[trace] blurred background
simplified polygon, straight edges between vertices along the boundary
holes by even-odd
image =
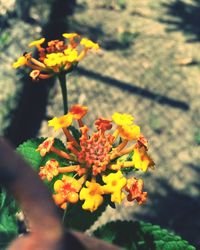
[[[156,163],[156,170],[141,175],[145,182],[145,191],[148,191],[149,198],[146,204],[140,207],[136,205],[132,207],[120,207],[115,211],[109,209],[101,219],[102,221],[121,218],[138,219],[158,224],[174,231],[200,248],[200,136],[200,0],[104,0],[100,1],[84,0],[31,0],[27,1],[19,0],[0,0],[0,89],[0,132],[16,145],[27,139],[37,136],[46,136],[51,134],[52,130],[47,127],[47,120],[54,116],[62,116],[62,99],[59,87],[53,79],[34,83],[30,79],[25,69],[16,70],[12,69],[11,64],[28,49],[28,43],[43,36],[49,39],[61,38],[61,34],[65,32],[77,32],[99,43],[102,49],[99,55],[91,54],[79,64],[78,69],[70,75],[68,81],[69,101],[70,105],[77,103],[87,105],[90,111],[87,117],[87,124],[92,125],[95,118],[99,116],[108,117],[115,111],[130,113],[134,116],[143,133],[149,140],[149,151]]]

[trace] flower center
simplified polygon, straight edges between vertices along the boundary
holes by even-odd
[[[87,137],[83,136],[80,141],[81,149],[82,149],[78,156],[78,160],[86,165],[87,168],[93,168],[93,174],[97,175],[96,174],[101,172],[105,170],[107,165],[110,161],[110,157],[109,153],[112,147],[112,144],[110,143],[109,136],[107,136],[101,133],[102,132],[97,132],[92,135],[91,138],[87,139]]]

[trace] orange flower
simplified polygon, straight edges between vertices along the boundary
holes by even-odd
[[[69,176],[64,175],[62,178],[62,180],[57,180],[54,184],[54,189],[56,193],[56,194],[53,195],[53,198],[56,204],[60,206],[61,208],[65,209],[66,207],[66,202],[74,203],[78,202],[79,197],[78,194],[82,186],[82,183],[75,179]]]
[[[147,197],[147,192],[143,192],[143,189],[144,183],[142,179],[130,178],[132,179],[128,179],[125,188],[126,191],[129,192],[128,197],[127,195],[127,200],[130,201],[136,200],[140,206],[142,204],[146,201]]]
[[[82,105],[77,104],[75,105],[74,105],[71,107],[70,112],[73,116],[73,118],[77,120],[81,119],[87,114],[88,108],[86,106],[82,106]]]
[[[98,130],[100,130],[104,132],[107,130],[110,130],[112,128],[112,124],[110,119],[109,119],[100,118],[96,120],[95,124]]]

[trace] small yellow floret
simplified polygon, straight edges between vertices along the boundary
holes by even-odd
[[[27,46],[31,47],[38,46],[42,44],[43,42],[44,44],[45,38],[41,38],[41,39],[33,41],[34,42],[29,43],[29,45]]]
[[[124,113],[125,114],[123,114],[116,112],[112,115],[112,119],[116,125],[120,126],[124,126],[128,125],[128,126],[133,124],[134,117],[132,115]]]
[[[62,35],[62,36],[68,39],[78,37],[80,36],[76,33],[65,33],[63,34]]]
[[[82,206],[82,207],[84,210],[88,210],[91,212],[93,212],[102,204],[103,200],[102,194],[103,194],[102,186],[99,184],[95,182],[91,182],[87,181],[86,184],[86,189],[85,187],[81,189],[80,194],[80,200],[85,200],[85,201]]]
[[[106,194],[111,194],[111,200],[112,202],[121,203],[125,196],[122,192],[122,188],[126,185],[126,179],[123,175],[121,171],[117,171],[119,172],[108,174],[110,175],[104,176],[102,178],[105,184],[107,185],[103,186],[103,189]]]
[[[82,38],[80,42],[80,44],[84,46],[85,48],[89,49],[93,49],[98,50],[99,48],[99,47],[98,43],[95,43],[90,40],[86,38]]]
[[[149,156],[145,147],[143,146],[141,147],[136,147],[134,150],[133,161],[134,167],[143,171],[144,172],[146,172],[149,167],[153,167],[155,165],[153,161],[150,156]]]
[[[140,134],[140,127],[136,125],[129,125],[131,126],[126,125],[124,126],[119,127],[119,135],[123,138],[127,140],[137,140],[139,138]]]
[[[65,59],[66,57],[66,61],[71,63],[77,60],[78,54],[77,50],[75,49],[67,48],[69,49],[64,50],[64,54],[66,55]]]
[[[53,126],[54,128],[54,130],[58,130],[60,128],[65,128],[69,127],[72,123],[73,117],[73,115],[69,113],[69,114],[59,117],[60,118],[54,117],[52,120],[48,121],[48,126]]]
[[[16,62],[12,64],[13,68],[17,68],[25,65],[27,61],[26,57],[24,56],[23,56],[19,57],[19,58]]]

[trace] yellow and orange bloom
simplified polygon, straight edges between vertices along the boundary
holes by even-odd
[[[149,167],[153,167],[154,165],[154,163],[150,156],[148,155],[146,147],[142,146],[136,145],[134,149],[133,159],[133,163],[134,167],[143,171],[144,172],[146,172]]]
[[[52,147],[54,143],[54,137],[50,137],[48,138],[44,141],[44,142],[40,144],[36,150],[37,151],[39,151],[41,156],[43,157],[47,154],[46,153],[50,152]]]
[[[94,50],[99,50],[99,45],[86,38],[81,38],[81,36],[75,33],[64,33],[63,37],[67,39],[67,42],[60,40],[53,40],[48,42],[46,47],[44,44],[46,38],[42,38],[29,43],[29,48],[36,47],[38,51],[38,59],[35,59],[30,53],[24,54],[26,55],[20,57],[13,65],[14,69],[22,66],[26,66],[32,69],[35,72],[31,72],[30,75],[33,80],[46,79],[54,75],[62,73],[66,74],[72,70],[78,63],[81,60],[85,57],[89,50],[93,49]]]
[[[80,192],[80,200],[85,200],[82,206],[83,209],[85,210],[89,210],[90,212],[94,212],[103,202],[103,195],[102,197],[103,191],[102,186],[94,181],[89,182],[88,180],[86,183],[86,187],[83,187]]]
[[[125,126],[121,126],[117,129],[119,130],[119,135],[123,138],[127,140],[137,140],[139,138],[140,134],[140,127],[136,125],[132,125],[128,126],[129,125],[123,125]]]
[[[79,198],[78,192],[79,192],[82,186],[82,182],[79,181],[72,177],[64,175],[61,180],[57,180],[54,184],[54,189],[55,193],[53,196],[53,198],[56,204],[60,206],[60,207],[64,209],[66,208],[66,204],[67,202],[74,203],[78,202]]]
[[[45,166],[41,166],[40,168],[39,175],[41,179],[48,179],[46,180],[51,181],[54,177],[58,175],[59,173],[58,169],[59,165],[58,161],[57,161],[54,159],[50,159],[50,160],[46,162]]]
[[[126,197],[128,201],[136,200],[138,204],[142,204],[146,201],[147,193],[142,191],[143,187],[143,180],[134,178],[129,179],[126,175],[126,168],[138,169],[146,172],[149,167],[153,168],[154,162],[147,153],[148,145],[146,138],[140,133],[140,127],[133,123],[133,119],[132,115],[116,113],[112,116],[112,120],[104,118],[98,118],[95,122],[96,132],[90,133],[89,127],[83,123],[82,119],[87,113],[88,108],[77,104],[71,107],[70,111],[65,115],[58,118],[56,117],[49,121],[49,126],[53,126],[55,130],[62,129],[67,139],[66,147],[66,151],[60,150],[53,145],[53,139],[46,139],[37,149],[43,157],[47,152],[53,152],[70,163],[65,166],[59,166],[53,167],[48,163],[40,168],[39,176],[53,182],[54,175],[63,174],[62,180],[57,180],[54,185],[55,194],[53,196],[56,204],[65,209],[68,203],[75,203],[79,201],[84,201],[81,208],[94,212],[109,196],[112,203],[121,203]],[[70,127],[75,119],[79,124],[79,133],[74,134]],[[66,176],[69,174],[75,177]]]

